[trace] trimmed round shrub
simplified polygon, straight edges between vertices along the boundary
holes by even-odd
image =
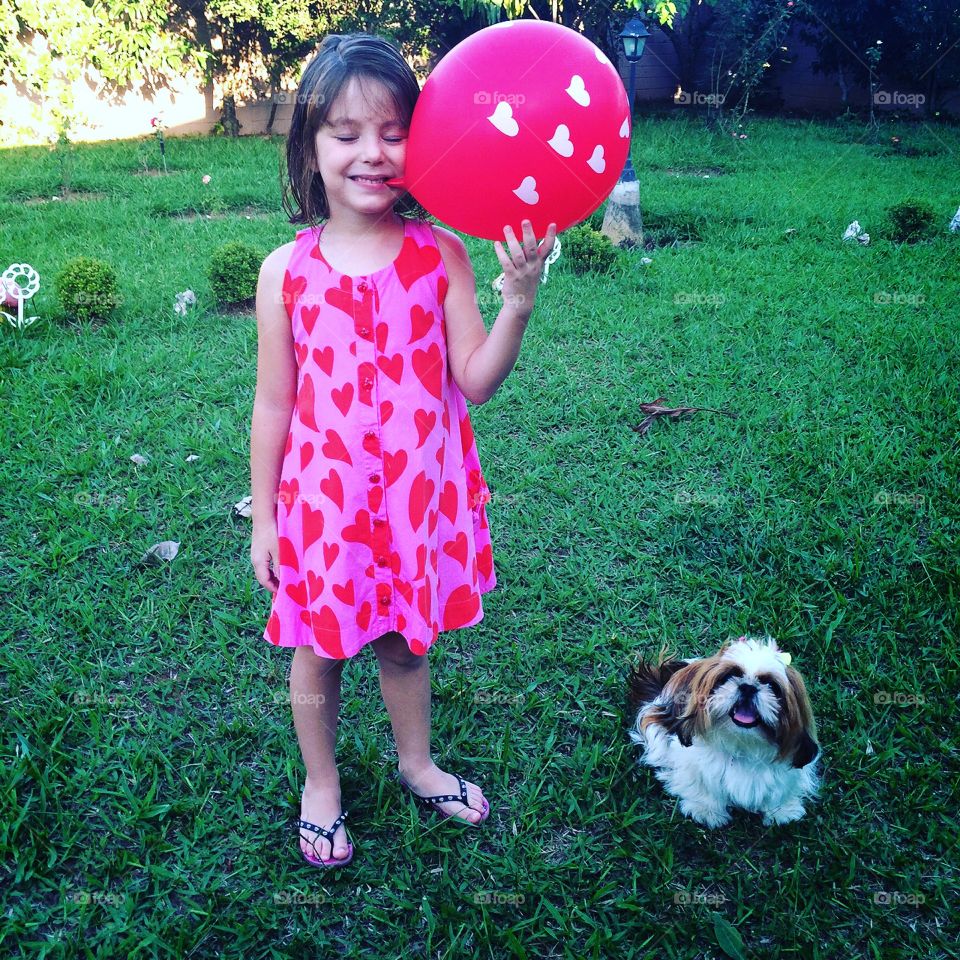
[[[56,277],[55,284],[58,297],[65,312],[69,317],[82,321],[108,318],[122,301],[115,270],[103,260],[82,256],[70,260]]]
[[[936,212],[930,204],[918,198],[909,198],[888,208],[887,213],[887,231],[889,238],[898,243],[913,242],[932,236],[935,228]]]
[[[617,252],[610,240],[603,234],[586,223],[581,223],[565,231],[561,237],[561,254],[557,265],[564,263],[567,268],[577,275],[592,272],[604,273],[608,272],[617,259]]]
[[[218,303],[223,304],[234,304],[247,302],[255,297],[258,278],[261,265],[264,259],[264,253],[241,241],[233,241],[216,248],[212,255],[209,270],[209,277],[211,288]]]

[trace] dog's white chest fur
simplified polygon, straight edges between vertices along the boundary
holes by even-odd
[[[639,722],[630,732],[631,739],[644,748],[639,762],[655,769],[656,775],[669,793],[680,798],[680,811],[709,827],[723,826],[730,821],[729,807],[733,806],[764,815],[764,825],[789,822],[804,816],[803,798],[815,795],[819,783],[813,763],[798,770],[785,761],[776,759],[776,747],[771,744],[752,744],[753,749],[733,753],[704,738],[696,738],[689,747],[681,745],[677,737],[656,726],[647,727],[646,736],[640,729]]]

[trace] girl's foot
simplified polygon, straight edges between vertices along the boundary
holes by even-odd
[[[454,775],[444,772],[431,762],[429,766],[418,769],[410,769],[401,765],[399,769],[401,775],[414,792],[422,796],[448,795],[458,795],[460,791],[459,783]],[[467,791],[468,807],[458,800],[436,804],[443,812],[475,824],[479,821],[489,806],[479,786],[465,780]]]
[[[340,791],[339,782],[322,786],[315,786],[307,776],[302,797],[300,818],[307,821],[328,829],[341,813]],[[335,832],[332,855],[329,841],[317,832],[304,828],[300,829],[300,845],[303,852],[310,856],[328,860],[332,858],[345,859],[349,853],[345,827],[342,823]]]

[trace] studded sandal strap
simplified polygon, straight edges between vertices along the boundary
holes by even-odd
[[[347,812],[342,812],[328,829],[301,819],[297,823],[298,828],[314,831],[320,834],[325,838],[332,842],[335,833],[337,829],[347,817]],[[313,843],[309,838],[304,838]]]
[[[454,774],[460,786],[460,795],[439,795],[426,797],[414,794],[420,801],[426,804],[429,804],[458,801],[469,807],[467,801],[467,793],[466,784],[461,776]]]

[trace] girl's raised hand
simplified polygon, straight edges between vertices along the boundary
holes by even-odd
[[[522,221],[523,241],[521,246],[510,224],[504,227],[504,235],[509,256],[500,240],[494,242],[495,250],[504,272],[504,281],[502,291],[504,304],[524,318],[528,318],[532,312],[545,260],[552,251],[556,237],[556,224],[551,222],[545,237],[538,246],[530,220],[526,219]]]

